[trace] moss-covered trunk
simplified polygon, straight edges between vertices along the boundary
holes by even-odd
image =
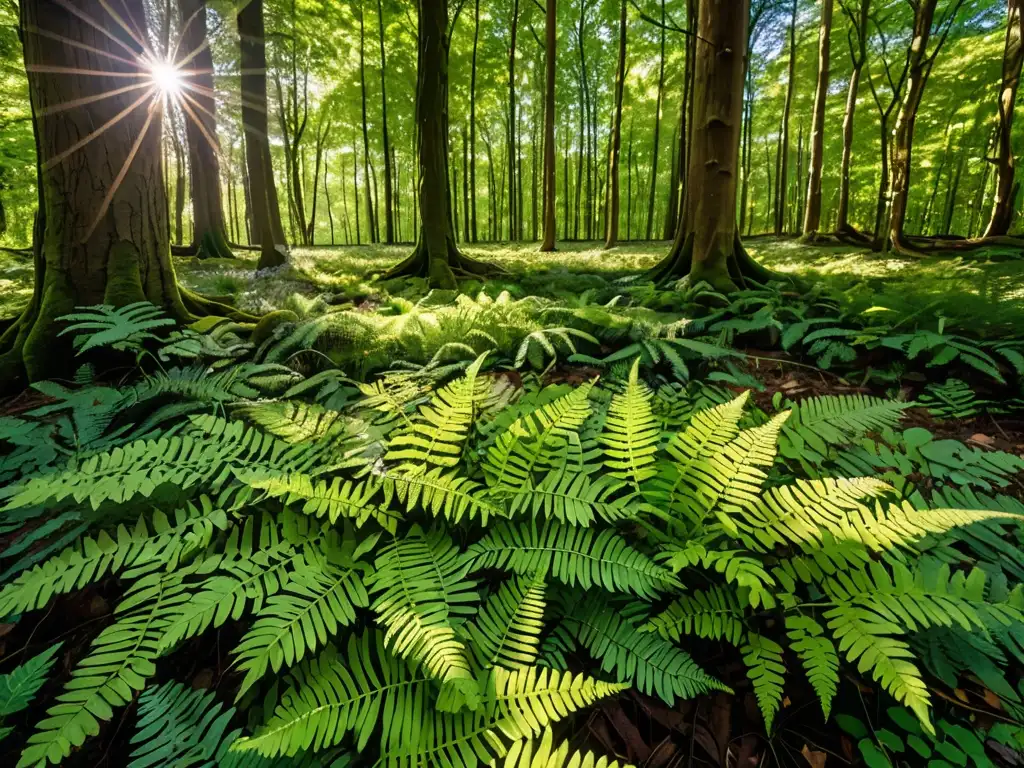
[[[658,282],[689,276],[692,284],[704,280],[720,291],[732,291],[750,281],[763,282],[773,275],[753,261],[743,247],[736,226],[737,183],[739,164],[739,142],[742,119],[749,0],[701,0],[698,13],[698,31],[696,44],[691,139],[683,220],[669,255],[653,269],[650,276]]]
[[[207,23],[206,6],[204,0],[178,0],[182,26],[180,49],[186,60],[182,68],[184,83],[180,103],[185,114],[191,179],[194,232],[193,243],[200,258],[233,258],[228,242],[221,194],[219,148],[217,133],[212,54],[207,39]]]
[[[456,275],[483,275],[493,271],[493,267],[462,255],[456,246],[447,188],[447,118],[448,54],[449,49],[447,0],[419,0],[419,45],[416,112],[419,165],[419,242],[410,256],[387,272],[382,279],[406,276],[426,277],[432,288],[456,288]]]

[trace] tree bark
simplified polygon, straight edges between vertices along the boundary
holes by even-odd
[[[366,199],[366,217],[371,243],[378,243],[378,231],[376,222],[369,164],[369,149],[366,82],[365,73],[365,30],[362,0],[360,0],[359,23],[360,30],[359,41],[359,59],[361,94],[364,175],[364,195]]]
[[[825,109],[830,77],[830,43],[833,9],[833,0],[821,0],[822,6],[819,30],[818,63],[818,71],[809,141],[809,170],[802,230],[805,237],[815,237],[820,227],[822,200],[822,175],[824,140]]]
[[[324,186],[323,186],[328,217],[330,236],[330,243],[333,247],[336,243],[334,221],[329,188],[329,154],[325,154],[324,161]]]
[[[387,245],[395,242],[394,216],[392,194],[392,158],[390,148],[388,131],[386,77],[385,32],[381,0],[377,0],[377,6],[379,25],[379,32],[381,67],[380,73],[381,81],[382,117],[382,138],[384,157],[385,213],[385,236]]]
[[[471,242],[470,219],[470,193],[469,180],[468,157],[468,138],[465,126],[463,126],[462,133],[462,146],[463,152],[462,156],[463,174],[463,212],[464,226],[463,233],[465,242]]]
[[[543,240],[540,250],[544,252],[555,251],[556,225],[555,215],[556,193],[555,164],[555,127],[556,41],[556,0],[546,0],[545,43],[544,135],[543,142]],[[568,183],[567,153],[564,171],[564,184]],[[568,213],[566,197],[565,215],[567,228]]]
[[[509,80],[508,103],[508,144],[507,148],[509,205],[508,212],[509,240],[515,240],[517,219],[516,192],[516,101],[515,74],[516,52],[519,13],[519,0],[512,0],[512,10],[508,64]]]
[[[238,11],[237,22],[240,40],[241,108],[246,147],[246,161],[251,207],[250,217],[253,242],[261,246],[258,268],[262,269],[281,265],[286,262],[285,239],[271,159],[268,137],[266,59],[263,8],[263,0],[251,0]]]
[[[857,17],[851,17],[851,22],[848,40],[852,67],[847,92],[843,123],[843,136],[838,207],[836,231],[841,234],[847,234],[854,231],[849,219],[850,174],[854,131],[854,123],[859,85],[862,71],[867,57],[867,30],[869,18],[870,0],[861,0]]]
[[[787,197],[789,178],[788,166],[789,144],[789,121],[794,91],[796,58],[796,34],[797,0],[793,0],[789,30],[789,56],[787,86],[783,112],[781,121],[779,149],[776,170],[776,209],[774,234],[781,235],[784,229],[787,211]]]
[[[1015,160],[1012,148],[1012,131],[1015,103],[1024,56],[1022,17],[1022,0],[1008,0],[1007,25],[998,108],[999,115],[998,154],[995,160],[996,168],[996,190],[991,218],[985,231],[985,236],[1006,235],[1009,231],[1014,212],[1015,184]]]
[[[473,243],[478,242],[478,231],[476,201],[476,99],[477,63],[479,32],[479,0],[475,0],[473,49],[472,56],[470,100],[470,153],[469,182],[473,193],[471,197],[471,238]]]
[[[685,226],[679,228],[672,250],[664,260],[652,270],[651,277],[658,282],[677,279],[687,275],[691,284],[705,281],[718,291],[729,292],[749,282],[763,282],[774,276],[751,259],[743,247],[736,226],[737,187],[749,8],[749,0],[699,0],[695,63],[692,143],[687,182]]]
[[[148,300],[184,322],[213,305],[220,311],[232,312],[178,288],[170,256],[168,212],[160,148],[164,98],[152,88],[116,92],[126,86],[140,83],[140,66],[122,61],[127,53],[137,61],[144,53],[139,43],[118,25],[108,25],[108,36],[82,20],[73,10],[88,18],[103,19],[107,13],[100,0],[78,0],[72,10],[51,0],[22,0],[20,25],[37,153],[38,202],[33,251],[35,278],[34,292],[23,314],[0,334],[0,380],[5,388],[18,387],[29,381],[68,376],[75,357],[70,337],[58,335],[64,325],[58,319],[82,306],[107,304],[117,307]],[[148,40],[142,0],[125,0],[118,9],[142,41]],[[74,100],[105,95],[84,107],[64,108]],[[64,71],[75,69],[111,72],[104,78]],[[72,41],[79,46],[54,44],[40,32]]]
[[[606,228],[605,249],[615,248],[618,238],[620,204],[619,195],[619,158],[621,147],[621,134],[622,108],[626,67],[627,40],[626,35],[627,11],[626,0],[622,0],[620,7],[618,55],[615,89],[607,180],[606,209]]]
[[[412,254],[383,275],[382,279],[411,276],[426,278],[430,287],[450,289],[457,287],[456,275],[484,276],[497,271],[494,267],[463,255],[456,246],[446,189],[448,144],[447,121],[448,56],[450,41],[448,35],[448,13],[446,0],[419,0],[418,58],[416,118],[420,175],[419,182],[419,240]]]

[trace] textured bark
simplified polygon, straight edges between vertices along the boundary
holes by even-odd
[[[246,161],[249,184],[251,229],[253,242],[261,246],[259,268],[278,266],[287,260],[283,246],[286,242],[281,217],[268,140],[268,124],[265,38],[262,0],[251,0],[239,10],[237,21],[240,43],[241,92],[242,116],[246,145]]]
[[[366,219],[371,243],[378,243],[378,230],[375,215],[373,195],[371,187],[369,164],[369,141],[365,68],[365,32],[363,6],[361,0],[359,15],[359,59],[361,95],[363,150],[364,174],[364,195],[366,199]]]
[[[616,247],[618,238],[620,205],[619,194],[619,158],[621,147],[622,108],[626,67],[627,42],[626,33],[627,25],[626,0],[622,0],[620,8],[618,55],[615,88],[607,179],[605,249]]]
[[[426,278],[430,286],[436,288],[456,288],[456,275],[487,275],[497,270],[491,266],[462,255],[456,245],[446,190],[448,142],[447,123],[448,54],[449,50],[447,1],[443,0],[419,0],[418,61],[416,114],[419,166],[419,240],[412,254],[383,275],[382,279],[410,276]]]
[[[720,291],[732,291],[750,281],[763,283],[773,275],[755,263],[743,248],[736,225],[736,211],[739,159],[739,143],[742,120],[749,0],[699,0],[695,64],[692,144],[687,177],[686,214],[670,253],[650,274],[658,282],[689,276],[692,285],[704,280]]]
[[[830,77],[830,43],[833,9],[833,0],[821,0],[822,6],[819,30],[818,61],[818,72],[809,141],[809,170],[802,230],[805,236],[814,237],[820,228],[821,210],[825,109]]]
[[[543,142],[543,240],[540,250],[546,253],[555,250],[556,226],[555,215],[556,193],[555,164],[555,111],[556,55],[556,0],[546,0],[545,43],[544,135]],[[565,175],[564,183],[568,184],[568,167],[566,154]],[[566,228],[568,218],[566,209]]]
[[[395,228],[392,192],[392,158],[388,134],[386,70],[385,32],[381,0],[377,0],[381,67],[380,71],[381,85],[382,115],[382,139],[384,158],[385,209],[384,213],[385,221],[385,242],[391,244],[395,242]]]
[[[847,233],[853,231],[849,218],[850,173],[852,161],[852,151],[854,132],[854,124],[860,79],[867,55],[867,31],[871,0],[861,0],[857,17],[850,14],[849,47],[852,67],[847,92],[847,98],[844,112],[842,149],[836,232]]]
[[[135,102],[146,92],[130,91],[94,101],[87,108],[57,109],[74,99],[85,98],[138,82],[136,67],[116,59],[143,54],[138,45],[122,28],[111,25],[109,37],[52,0],[24,0],[21,5],[21,28],[38,158],[38,207],[34,236],[35,287],[32,298],[21,316],[0,335],[0,380],[6,389],[42,379],[68,375],[75,364],[70,337],[57,335],[64,325],[57,319],[81,306],[104,304],[122,306],[147,299],[183,321],[192,318],[185,301],[192,298],[178,290],[170,257],[167,199],[160,150],[163,100]],[[121,13],[145,35],[146,23],[142,0],[125,0]],[[116,73],[106,77],[38,72],[39,68],[82,68]],[[106,12],[99,0],[78,0],[75,9],[92,18],[103,19]],[[80,147],[75,145],[124,110],[127,114]],[[35,30],[69,39],[83,46],[55,45]]]
[[[180,45],[183,50],[195,53],[182,69],[187,84],[182,93],[181,105],[186,116],[185,121],[191,179],[194,241],[199,257],[232,258],[233,254],[228,244],[221,193],[219,151],[216,120],[216,101],[214,97],[213,60],[207,39],[206,7],[202,0],[179,0],[179,10],[183,25]]]
[[[787,196],[789,180],[788,163],[790,137],[789,132],[789,123],[795,83],[796,49],[796,34],[795,29],[797,13],[797,0],[792,1],[791,21],[788,29],[789,39],[789,57],[786,93],[781,122],[779,148],[776,169],[776,184],[777,185],[774,233],[780,236],[784,230],[787,211]]]
[[[1022,0],[1008,0],[1007,21],[1001,83],[998,105],[999,122],[998,143],[998,154],[995,160],[997,173],[996,178],[996,189],[991,217],[984,236],[1006,235],[1010,228],[1014,211],[1015,189],[1015,160],[1012,148],[1012,130],[1015,104],[1024,57],[1022,7]]]

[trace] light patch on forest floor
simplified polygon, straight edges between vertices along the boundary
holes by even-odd
[[[844,307],[856,313],[883,306],[887,322],[898,323],[903,319],[928,327],[944,316],[948,325],[989,334],[1024,333],[1024,260],[985,260],[983,253],[966,257],[934,256],[918,259],[883,256],[853,246],[809,246],[792,239],[752,238],[746,244],[753,256],[771,269],[796,275],[836,297]],[[414,299],[426,292],[425,283],[413,280],[381,285],[372,278],[407,255],[411,246],[354,246],[294,248],[289,266],[256,273],[256,253],[242,252],[233,260],[174,259],[179,278],[188,287],[209,295],[234,297],[240,308],[259,313],[286,307],[306,317],[318,315],[336,305],[379,301],[392,294]],[[463,285],[466,292],[509,290],[513,295],[576,299],[586,290],[605,291],[619,278],[637,274],[653,266],[669,250],[667,242],[629,242],[607,252],[599,242],[559,243],[555,253],[539,254],[536,243],[497,243],[463,247],[469,255],[500,265],[508,274],[485,284],[476,281]],[[11,316],[29,299],[32,286],[31,262],[0,253],[0,317]]]

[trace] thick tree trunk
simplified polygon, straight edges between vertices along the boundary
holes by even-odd
[[[191,177],[194,242],[199,257],[232,258],[227,236],[221,195],[219,149],[217,133],[212,54],[207,40],[206,7],[202,0],[178,0],[182,29],[180,45],[183,51],[194,52],[182,69],[184,83],[179,102],[186,116],[185,123],[189,154],[189,165]]]
[[[246,160],[251,206],[251,225],[253,242],[261,246],[258,269],[278,266],[286,261],[285,238],[281,217],[268,140],[268,124],[265,37],[263,11],[263,0],[251,0],[238,11],[237,23],[240,40],[241,108],[246,147]]]
[[[543,240],[540,250],[546,252],[555,251],[556,226],[555,215],[556,191],[555,168],[555,111],[556,55],[556,0],[546,0],[545,43],[544,137],[543,142]],[[568,218],[567,195],[565,195],[564,215],[565,219],[564,225],[567,234]],[[564,184],[568,185],[568,154],[567,152],[564,167]]]
[[[394,216],[392,194],[392,158],[390,149],[388,132],[386,74],[385,31],[382,6],[381,0],[377,0],[377,6],[379,25],[379,34],[381,65],[380,75],[381,83],[382,117],[382,140],[384,156],[385,210],[385,240],[388,245],[395,242]]]
[[[618,236],[620,203],[619,196],[619,158],[621,147],[621,134],[622,108],[626,67],[627,40],[626,35],[627,11],[626,0],[622,0],[620,7],[618,53],[615,88],[607,179],[605,249],[616,247]]]
[[[1008,0],[1007,22],[1001,84],[998,105],[999,113],[998,154],[995,160],[997,172],[995,198],[991,217],[984,236],[1006,235],[1009,231],[1014,211],[1015,171],[1015,160],[1012,148],[1012,131],[1015,103],[1024,57],[1022,7],[1022,0]]]
[[[750,0],[699,0],[695,66],[692,145],[688,172],[687,211],[670,254],[652,270],[651,277],[658,282],[689,276],[690,284],[706,281],[719,291],[732,291],[750,281],[763,282],[773,275],[755,263],[743,248],[736,226],[736,212],[740,133],[742,125],[744,78]]]
[[[822,175],[824,140],[825,109],[830,77],[830,40],[833,10],[833,0],[821,0],[822,6],[819,30],[818,63],[818,72],[809,142],[809,168],[804,215],[802,230],[805,237],[813,237],[817,235],[820,225],[822,201]]]
[[[774,233],[781,236],[785,227],[787,211],[787,196],[789,180],[788,164],[789,146],[789,120],[791,111],[795,81],[796,53],[796,34],[795,29],[797,13],[797,0],[792,1],[791,19],[788,31],[789,37],[789,59],[786,94],[781,121],[779,149],[776,170],[776,184],[777,188],[776,201],[775,226]]]
[[[446,189],[448,144],[447,123],[448,54],[449,50],[447,0],[419,0],[418,61],[416,118],[420,175],[419,182],[419,240],[412,254],[383,275],[382,279],[410,276],[427,278],[430,287],[451,289],[457,287],[456,275],[483,276],[497,271],[493,266],[465,257],[456,246]]]
[[[150,301],[180,320],[190,320],[204,301],[178,288],[170,258],[168,215],[160,148],[164,99],[153,87],[116,92],[139,82],[139,66],[122,62],[128,50],[134,58],[143,56],[139,44],[118,25],[108,25],[109,35],[84,22],[78,14],[100,20],[108,14],[100,0],[78,0],[73,10],[50,0],[22,0],[21,27],[38,159],[38,209],[34,238],[35,289],[24,313],[0,335],[0,381],[6,389],[51,377],[68,377],[74,360],[70,337],[58,335],[64,325],[57,319],[81,306],[104,304],[120,307],[139,301]],[[142,0],[127,0],[119,7],[124,18],[148,40]],[[72,101],[105,94],[84,107],[63,108]],[[77,69],[111,72],[110,76],[98,77],[66,71]],[[72,41],[75,45],[55,45],[40,32]]]

